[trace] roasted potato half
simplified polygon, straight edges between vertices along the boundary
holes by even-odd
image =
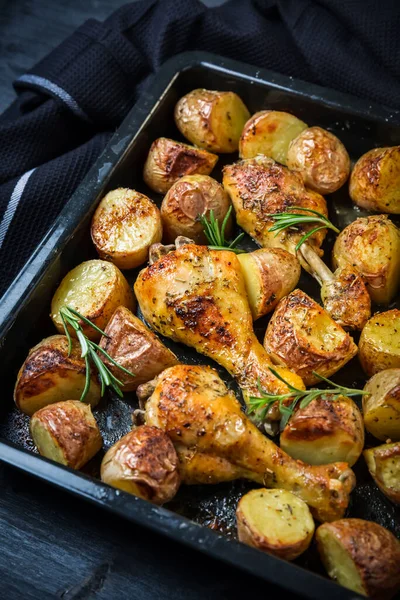
[[[287,560],[293,560],[303,553],[309,547],[314,531],[314,522],[307,504],[292,492],[280,489],[268,489],[262,488],[250,491],[242,497],[238,504],[236,512],[238,537],[240,541],[248,545]]]
[[[218,160],[218,156],[199,148],[166,138],[159,138],[152,143],[144,168],[143,177],[146,184],[155,192],[165,194],[176,181],[183,176],[195,174],[209,175],[215,166]]]
[[[139,385],[152,379],[166,368],[178,364],[178,359],[158,338],[155,334],[148,329],[141,320],[134,315],[127,308],[120,306],[115,312],[105,328],[105,336],[101,337],[100,345],[115,361],[135,375],[133,378],[116,367],[103,355],[99,353],[100,357],[107,366],[123,384],[122,388],[124,392],[136,390]]]
[[[364,426],[362,416],[355,402],[350,398],[342,396],[336,399],[328,396],[318,398],[309,403],[306,407],[298,409],[290,419],[280,436],[280,448],[294,458],[313,465],[328,464],[335,462],[347,462],[349,466],[353,466],[363,451],[364,443]]]
[[[246,122],[250,118],[250,113],[239,96],[233,92],[212,91],[203,89],[196,89],[181,98],[176,105],[174,115],[176,124],[182,135],[195,145],[210,151],[220,153],[232,153],[238,149],[240,135]]]
[[[349,265],[355,268],[362,275],[372,300],[379,304],[387,304],[395,297],[400,285],[400,231],[389,219],[386,215],[375,215],[357,219],[346,227],[337,237],[333,251],[333,263],[335,268]]]
[[[319,127],[311,127],[304,130],[294,139],[290,143],[287,155],[287,165],[290,169],[300,172],[307,187],[323,195],[333,193],[345,184],[350,174],[350,158],[342,142],[333,134],[326,130]]]
[[[360,158],[355,165],[351,174],[349,191],[350,196],[354,203],[362,208],[372,211],[395,214],[400,214],[400,146],[376,148],[369,151]]]
[[[273,310],[281,299],[292,291],[296,286],[299,280],[301,272],[300,264],[294,255],[280,248],[263,248],[250,253],[236,255],[241,265],[250,306],[254,320],[260,318]]]
[[[301,132],[308,127],[305,123],[290,113],[280,111],[268,110],[264,110],[254,114],[247,122],[243,129],[239,144],[239,154],[242,159],[252,158],[260,154],[270,157],[282,164],[286,165],[288,149],[290,144]]]
[[[370,394],[363,396],[363,413],[365,426],[368,431],[378,439],[385,441],[389,439],[393,441],[400,441],[400,368],[391,368],[376,373],[367,383],[363,389]]]
[[[376,314],[367,322],[361,333],[359,344],[359,356],[361,364],[366,374],[370,376],[386,369],[400,368],[400,310],[395,309]]]
[[[160,212],[156,205],[146,196],[128,188],[119,188],[108,193],[100,202],[93,216],[91,227],[91,233],[92,239],[100,258],[110,261],[121,269],[132,269],[141,265],[147,260],[150,246],[161,241],[162,237],[162,228]]]
[[[204,215],[208,217],[212,209],[215,217],[221,224],[231,205],[229,197],[221,185],[211,177],[204,175],[189,175],[178,180],[170,189],[162,201],[161,212],[165,241],[173,243],[178,236],[185,236],[198,243],[208,243],[201,224],[198,217]],[[232,227],[232,222],[230,218],[225,231],[228,237]]]
[[[376,523],[354,518],[340,520],[320,525],[316,532],[317,547],[322,561],[330,577],[343,586],[359,594],[378,599],[391,599],[400,588],[400,543],[392,533]]]
[[[303,291],[297,289],[280,301],[268,325],[264,340],[264,346],[272,360],[276,364],[285,366],[300,376],[306,385],[311,385],[321,381],[313,374],[313,370],[322,376],[330,377],[346,364],[357,352],[357,347],[348,333],[330,317],[326,311]]]
[[[79,401],[68,400],[46,406],[35,413],[31,418],[30,429],[33,440],[40,454],[54,461],[74,469],[79,469],[87,463],[102,447],[102,437],[89,405]]]
[[[169,437],[161,430],[155,427],[143,425],[134,429],[123,437],[106,452],[101,465],[101,478],[103,482],[156,504],[162,504],[171,500],[177,492],[180,486],[179,463],[175,449]]]
[[[100,260],[91,260],[80,264],[68,273],[64,278],[53,296],[51,307],[51,317],[55,326],[60,333],[64,332],[63,322],[60,315],[60,309],[65,306],[70,306],[103,330],[117,307],[124,306],[131,310],[135,309],[136,303],[133,293],[127,281],[119,269],[112,263]],[[83,332],[89,339],[97,341],[102,335],[86,324],[81,322]],[[76,334],[71,328],[71,336]]]
[[[68,355],[68,341],[65,335],[54,335],[44,339],[29,351],[28,356],[19,370],[14,391],[14,400],[18,408],[27,415],[31,416],[37,411],[47,405],[70,399],[79,400],[85,386],[86,374],[85,360],[81,356],[81,348],[77,342],[73,341],[71,354]],[[101,390],[96,373],[92,370],[90,380],[90,386],[84,401],[93,407],[97,405],[100,399]]]
[[[394,442],[365,450],[363,454],[368,467],[369,471],[375,482],[383,493],[394,503],[400,504],[400,442]]]

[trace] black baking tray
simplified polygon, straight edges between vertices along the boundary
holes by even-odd
[[[358,598],[355,594],[328,580],[324,574],[314,547],[293,564],[255,550],[236,541],[235,512],[237,501],[252,485],[242,481],[214,486],[182,487],[176,499],[163,509],[103,484],[97,478],[101,456],[90,462],[84,473],[71,470],[38,456],[28,432],[29,419],[17,411],[12,400],[12,392],[17,373],[31,346],[54,332],[49,316],[51,298],[62,277],[77,264],[95,256],[89,233],[91,217],[98,202],[107,191],[116,187],[132,187],[148,195],[159,205],[162,198],[146,188],[141,175],[147,152],[153,140],[161,136],[181,139],[173,121],[173,107],[180,96],[197,87],[235,91],[240,95],[252,113],[267,108],[290,111],[310,125],[319,125],[335,133],[343,141],[353,160],[372,147],[400,144],[400,113],[394,110],[245,64],[202,52],[180,54],[166,63],[156,74],[154,81],[128,115],[35,252],[0,301],[0,356],[3,390],[0,412],[0,460],[90,501],[133,522],[141,524],[231,564],[301,596],[328,600]],[[400,536],[400,512],[379,491],[369,477],[361,458],[355,469],[359,484],[353,493],[348,515],[375,520]],[[110,394],[94,412],[104,437],[104,451],[131,428],[131,412],[138,406],[133,393],[122,400]],[[328,198],[331,220],[341,228],[364,213],[353,207],[345,188]],[[189,348],[163,340],[186,363],[213,364],[230,387],[241,397],[235,384],[226,372]],[[354,358],[336,377],[338,381],[359,385],[366,380]],[[299,286],[318,300],[320,292],[315,282],[304,273]],[[221,166],[236,159],[236,154],[222,157],[213,176],[220,178]],[[256,322],[256,332],[260,337],[264,333],[267,319]],[[254,243],[247,237],[243,243],[245,248],[255,248]],[[324,246],[328,257],[332,240],[329,235]],[[132,282],[135,274],[126,274]]]

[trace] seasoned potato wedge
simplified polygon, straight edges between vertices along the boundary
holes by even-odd
[[[78,470],[87,463],[102,447],[102,437],[89,405],[79,401],[68,400],[46,406],[35,413],[31,418],[30,429],[33,440],[40,454],[54,461]]]
[[[363,454],[367,464],[369,471],[375,482],[383,493],[392,501],[397,504],[400,504],[400,442],[394,442],[365,450]]]
[[[241,158],[252,158],[260,154],[268,156],[282,164],[287,164],[287,156],[289,145],[301,132],[307,128],[306,124],[292,114],[285,112],[270,110],[264,110],[254,114],[247,122],[243,129],[239,144],[239,154]]]
[[[93,216],[91,227],[91,233],[92,239],[100,258],[111,261],[120,269],[132,269],[141,265],[147,260],[150,246],[161,241],[162,237],[162,228],[160,212],[156,205],[146,196],[130,189],[124,188],[119,188],[108,193],[100,202]]]
[[[260,318],[273,310],[281,298],[285,296],[295,288],[299,280],[301,272],[300,264],[294,255],[280,248],[263,248],[250,253],[237,255],[243,271],[248,299],[254,320]]]
[[[117,307],[122,306],[134,310],[136,303],[131,289],[126,279],[116,266],[109,262],[98,260],[91,260],[80,264],[68,273],[64,278],[53,296],[51,307],[51,317],[55,326],[60,333],[65,332],[59,310],[64,306],[70,306],[88,319],[101,329],[105,327]],[[102,335],[86,324],[82,322],[82,330],[91,340],[98,340]],[[75,331],[71,329],[70,334],[75,335]]]
[[[400,368],[400,310],[394,309],[388,311],[376,314],[368,321],[362,331],[359,342],[359,356],[361,364],[366,374],[370,376],[382,370],[396,368]]]
[[[333,251],[333,261],[334,267],[349,265],[356,268],[363,277],[372,300],[379,304],[387,304],[394,298],[400,285],[400,230],[390,221],[386,215],[375,215],[373,216],[359,218],[346,227],[337,237]]]
[[[287,165],[290,169],[300,172],[307,187],[323,195],[333,193],[345,184],[350,174],[350,158],[342,142],[333,134],[326,130],[319,127],[311,127],[304,130],[290,143],[287,155]]]
[[[110,356],[122,366],[133,373],[135,377],[130,376],[116,367],[103,355],[99,353],[100,357],[107,366],[123,384],[122,388],[124,392],[136,390],[139,385],[152,379],[166,368],[178,364],[178,359],[141,321],[126,308],[121,306],[115,312],[105,328],[106,337],[101,338],[100,345]]]
[[[269,489],[261,488],[249,492],[242,497],[238,504],[236,512],[238,537],[240,541],[248,545],[287,560],[293,560],[303,553],[309,547],[314,531],[314,522],[307,504],[292,492],[280,489]]]
[[[231,204],[228,196],[221,184],[207,175],[189,175],[178,180],[170,189],[164,198],[161,207],[161,214],[165,241],[173,243],[178,236],[185,236],[198,243],[207,243],[202,224],[198,219],[199,215],[209,215],[212,209],[215,217],[221,224]],[[229,219],[225,232],[229,236],[233,221]]]
[[[359,519],[342,519],[329,523],[325,523],[319,526],[316,532],[316,539],[319,553],[329,576],[343,586],[359,594],[378,599],[391,599],[400,588],[400,543],[392,533],[376,523]]]
[[[285,366],[299,375],[307,386],[321,381],[313,374],[313,370],[322,376],[330,377],[346,364],[357,352],[357,347],[348,333],[334,321],[324,309],[300,289],[297,289],[280,301],[268,325],[264,340],[264,346],[274,363]]]
[[[84,390],[86,377],[86,368],[85,361],[81,356],[81,349],[79,344],[73,340],[71,355],[68,355],[68,341],[65,335],[55,335],[44,339],[29,351],[28,356],[19,370],[14,391],[14,400],[18,408],[23,412],[31,416],[38,410],[47,405],[69,399],[78,400]],[[96,373],[92,370],[89,390],[84,400],[93,407],[97,405],[100,399],[100,387]]]
[[[363,411],[364,421],[366,429],[378,439],[384,441],[388,439],[395,441],[400,441],[400,368],[393,368],[382,370],[374,375],[367,383],[363,389],[370,394],[363,396]]]
[[[313,465],[328,464],[335,462],[347,462],[349,466],[353,466],[363,451],[364,443],[364,426],[362,416],[355,402],[350,398],[342,396],[334,400],[328,397],[318,398],[309,403],[306,407],[298,409],[290,419],[280,436],[280,447],[292,457]]]
[[[218,161],[218,156],[199,148],[166,138],[159,138],[152,143],[144,168],[143,177],[146,184],[155,192],[165,194],[176,181],[183,176],[195,174],[209,175]]]
[[[143,425],[135,429],[127,434],[108,450],[103,459],[101,466],[101,478],[105,483],[157,504],[162,504],[171,500],[177,492],[180,486],[179,463],[175,449],[169,437],[161,430],[155,427]]]
[[[400,146],[376,148],[369,151],[358,160],[353,169],[350,180],[350,195],[354,203],[363,208],[371,211],[395,214],[400,214]]]
[[[193,144],[212,152],[223,153],[231,153],[238,149],[239,139],[243,128],[250,115],[248,110],[238,95],[233,92],[212,91],[203,89],[196,89],[181,98],[176,105],[174,115],[176,124],[181,133]]]

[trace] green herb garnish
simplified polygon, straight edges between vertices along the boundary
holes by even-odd
[[[220,228],[218,219],[215,218],[214,211],[210,209],[209,219],[204,215],[199,215],[197,219],[201,222],[206,237],[209,243],[209,248],[215,250],[229,250],[237,254],[244,253],[247,251],[239,249],[235,246],[241,241],[245,234],[244,232],[240,233],[233,241],[229,242],[225,239],[225,232],[226,226],[232,211],[232,205],[227,212]]]
[[[299,213],[283,212],[266,215],[275,221],[275,223],[268,231],[272,232],[276,231],[275,237],[282,231],[289,228],[293,228],[295,229],[300,225],[308,223],[320,223],[323,224],[315,227],[309,231],[300,239],[295,248],[297,252],[302,244],[315,233],[320,230],[326,228],[330,229],[339,235],[340,230],[331,223],[328,218],[321,213],[317,211],[307,208],[292,206],[293,209],[304,211],[312,214],[308,215]]]

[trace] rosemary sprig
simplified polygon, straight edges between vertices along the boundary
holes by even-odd
[[[260,419],[264,420],[269,408],[273,403],[278,402],[281,416],[280,429],[282,431],[288,422],[299,402],[300,408],[304,408],[315,399],[321,397],[322,399],[337,400],[341,395],[351,397],[368,394],[365,390],[360,390],[341,386],[313,371],[314,375],[332,387],[329,389],[319,389],[313,388],[309,390],[301,390],[293,386],[289,383],[273,368],[269,367],[272,374],[285,384],[288,388],[289,392],[285,394],[273,394],[269,393],[263,389],[258,380],[258,387],[261,397],[250,396],[248,414],[257,413]],[[284,403],[288,400],[293,400],[287,405]]]
[[[205,215],[198,215],[198,219],[201,223],[206,237],[210,245],[208,247],[214,250],[229,250],[237,254],[245,253],[245,250],[239,249],[235,246],[241,241],[245,234],[244,232],[240,233],[233,241],[229,242],[225,239],[225,230],[232,211],[232,206],[230,206],[223,220],[221,228],[220,228],[218,219],[215,218],[214,211],[210,209],[209,221]]]
[[[300,239],[295,248],[297,252],[302,244],[315,233],[320,230],[326,228],[330,229],[339,235],[340,230],[331,223],[328,218],[321,213],[312,209],[294,206],[292,208],[296,210],[300,210],[311,214],[306,214],[287,212],[283,212],[266,215],[275,221],[274,225],[267,231],[271,232],[276,231],[275,237],[282,231],[288,228],[292,228],[297,229],[299,225],[302,225],[308,223],[320,223],[323,225],[319,225],[313,228],[309,231]]]
[[[60,309],[60,313],[68,343],[68,353],[70,356],[72,349],[72,339],[68,327],[73,327],[81,347],[81,356],[85,359],[86,369],[86,375],[85,386],[79,401],[84,401],[90,387],[90,378],[91,364],[93,364],[97,370],[99,375],[101,386],[101,396],[103,396],[106,387],[111,387],[121,398],[123,395],[120,386],[124,385],[110,370],[98,356],[97,351],[101,352],[111,363],[122,371],[131,376],[136,376],[117,362],[102,348],[99,345],[92,341],[83,333],[80,321],[82,321],[103,335],[108,337],[106,333],[77,311],[69,306],[65,306]]]

